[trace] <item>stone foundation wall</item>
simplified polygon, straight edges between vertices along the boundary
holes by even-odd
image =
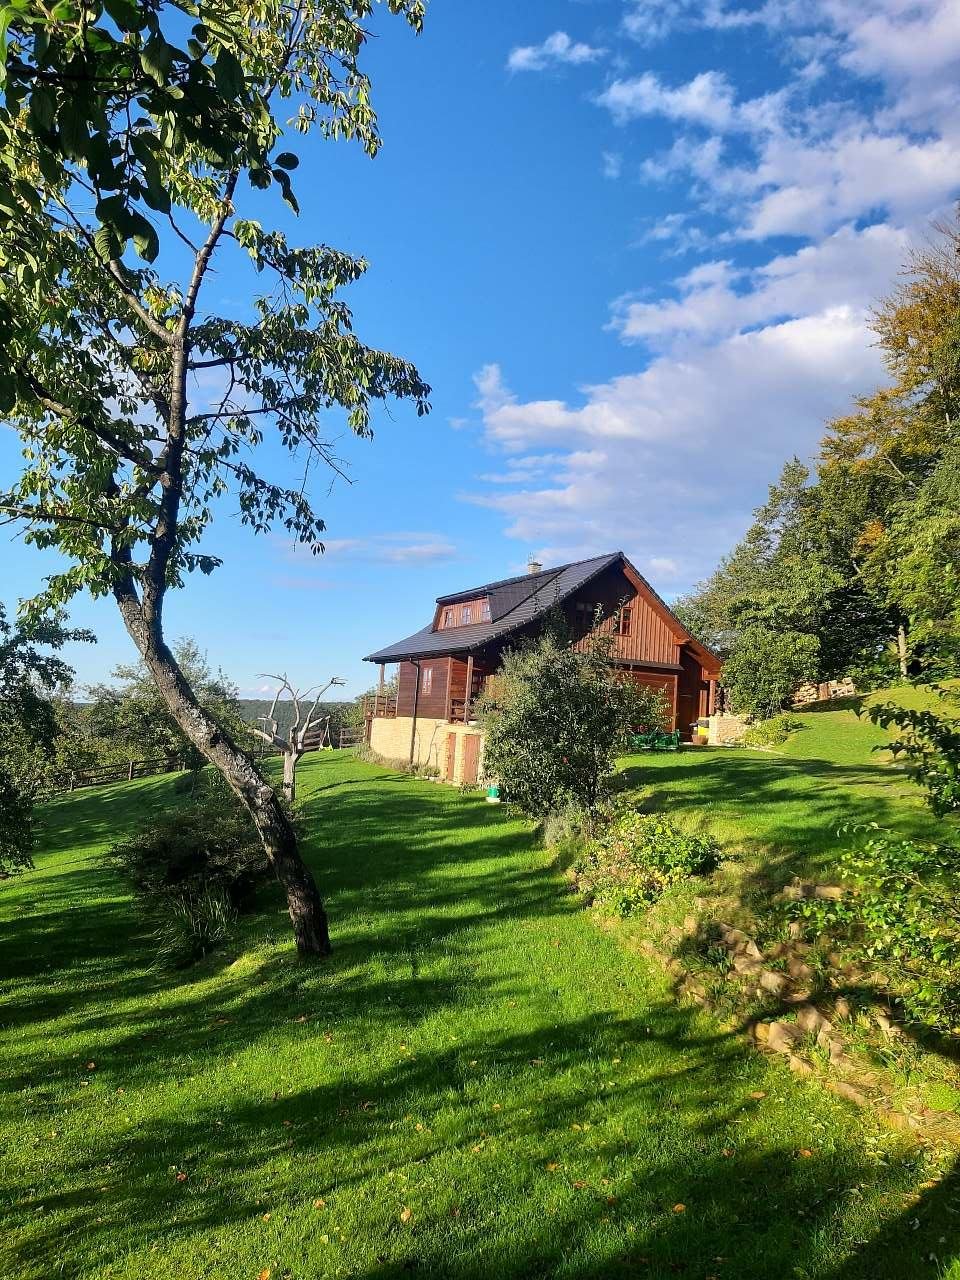
[[[481,743],[479,757],[479,779],[483,779],[483,752],[482,735],[476,725],[453,724],[445,720],[417,717],[414,744],[414,762],[437,770],[441,777],[446,773],[447,736],[453,733],[457,739],[454,761],[453,784],[460,785],[463,780],[464,752],[463,739],[468,736],[481,736]],[[399,717],[392,719],[374,717],[371,727],[370,747],[376,754],[389,761],[409,762],[411,735],[413,724],[412,717]]]
[[[747,727],[746,723],[739,717],[732,715],[714,715],[709,718],[709,728],[708,745],[715,746],[724,746],[736,744],[741,741]]]

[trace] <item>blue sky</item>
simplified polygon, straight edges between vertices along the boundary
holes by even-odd
[[[226,564],[168,601],[167,632],[194,636],[250,696],[262,687],[259,671],[284,669],[305,685],[338,673],[358,693],[374,675],[361,656],[424,625],[435,595],[520,571],[531,552],[550,563],[620,548],[668,598],[690,587],[735,542],[787,456],[812,452],[827,419],[884,377],[868,326],[870,300],[889,289],[904,257],[960,194],[960,9],[955,0],[765,0],[528,0],[434,1],[420,39],[382,14],[366,54],[386,145],[373,163],[349,145],[297,140],[302,216],[296,221],[270,197],[255,196],[252,215],[277,219],[301,243],[324,241],[369,258],[370,274],[348,294],[361,337],[415,360],[434,389],[432,415],[419,422],[405,405],[378,414],[373,442],[351,441],[330,421],[353,484],[315,477],[314,499],[329,528],[328,550],[320,559],[294,551],[281,536],[253,538],[225,510],[205,543]],[[133,652],[109,601],[77,601],[71,617],[98,632],[98,646],[70,651],[81,682],[100,679]],[[12,540],[3,544],[1,597],[8,605],[32,592],[56,561]],[[207,303],[221,312],[247,305],[247,277],[226,262]],[[0,429],[0,476],[9,478],[17,464],[16,440]],[[294,474],[281,450],[269,445],[263,463],[280,478]]]

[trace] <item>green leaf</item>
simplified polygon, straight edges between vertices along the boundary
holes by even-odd
[[[299,159],[293,152],[282,152],[275,157],[275,162],[280,168],[291,171],[296,169],[299,165]]]
[[[37,131],[48,132],[52,129],[55,117],[55,101],[53,93],[47,88],[39,85],[30,96],[29,116],[32,127]]]
[[[140,60],[144,70],[159,86],[164,84],[172,64],[172,49],[161,36],[153,35],[147,42],[141,51]]]
[[[221,47],[214,64],[214,77],[218,91],[225,97],[229,99],[235,99],[241,95],[244,85],[244,79],[241,65],[233,53],[225,47]]]
[[[146,21],[145,14],[135,2],[135,0],[103,0],[103,8],[121,30],[130,32],[142,29]]]

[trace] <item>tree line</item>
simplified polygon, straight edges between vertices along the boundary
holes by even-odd
[[[790,458],[744,537],[710,576],[674,606],[687,627],[725,659],[724,683],[735,709],[761,718],[776,714],[802,682],[852,677],[861,691],[909,679],[935,680],[960,674],[960,301],[960,220],[937,226],[929,242],[912,253],[894,290],[874,307],[871,326],[891,380],[888,385],[858,398],[851,410],[830,421],[812,465]]]

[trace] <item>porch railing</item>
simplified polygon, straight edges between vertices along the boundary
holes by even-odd
[[[395,694],[377,693],[364,698],[364,718],[397,718],[397,698]]]

